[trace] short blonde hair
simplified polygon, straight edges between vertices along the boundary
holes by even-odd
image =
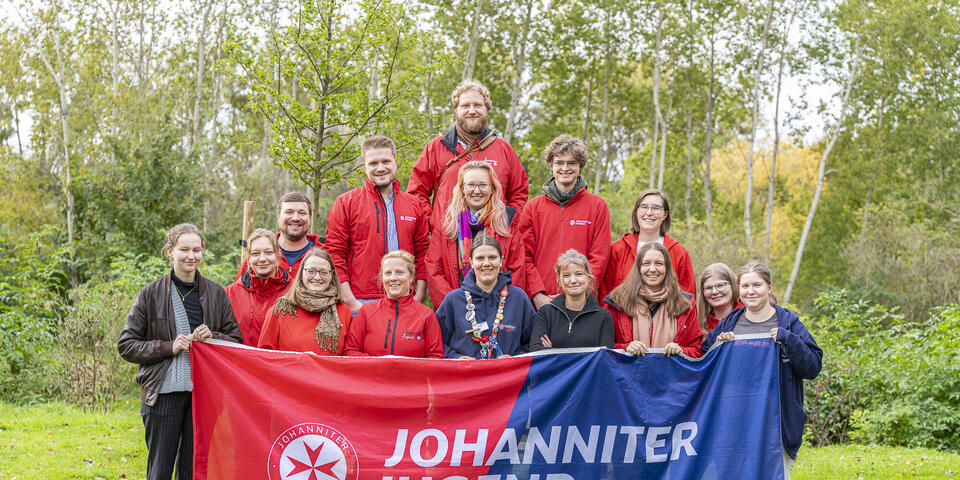
[[[394,250],[386,254],[381,258],[379,275],[382,279],[383,266],[388,259],[399,259],[404,261],[411,276],[415,276],[415,257],[410,253],[404,250]]]
[[[595,293],[596,283],[596,279],[590,268],[589,261],[585,255],[575,249],[570,249],[558,256],[555,266],[555,270],[557,277],[557,283],[560,287],[562,292],[561,274],[561,270],[570,264],[576,264],[584,268],[589,280],[589,289]]]
[[[489,90],[481,83],[475,80],[465,80],[458,85],[451,94],[452,104],[455,110],[459,104],[459,99],[462,94],[470,91],[474,91],[478,93],[483,97],[485,106],[488,112],[492,109],[492,104]]]

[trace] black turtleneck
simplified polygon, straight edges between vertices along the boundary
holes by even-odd
[[[190,331],[192,332],[203,323],[203,311],[200,304],[200,297],[198,281],[200,277],[199,272],[195,273],[194,281],[189,283],[185,282],[178,278],[173,270],[171,270],[171,278],[173,286],[181,295],[183,304],[187,315],[190,326]]]

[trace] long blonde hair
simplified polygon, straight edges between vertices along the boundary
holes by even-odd
[[[463,188],[463,179],[466,171],[476,169],[485,170],[488,174],[491,186],[490,199],[487,206],[490,210],[490,225],[495,233],[502,236],[510,236],[509,225],[507,218],[506,207],[502,198],[503,189],[492,167],[488,163],[481,161],[471,161],[464,164],[459,171],[456,185],[454,186],[451,201],[445,213],[443,227],[448,238],[453,239],[457,237],[459,226],[458,222],[462,212],[467,208]]]
[[[702,272],[698,286],[697,299],[697,307],[698,319],[702,333],[707,333],[707,325],[710,315],[714,314],[715,310],[706,299],[706,294],[704,290],[704,285],[707,280],[711,278],[716,278],[730,283],[732,293],[731,300],[731,307],[737,304],[739,297],[739,283],[734,273],[730,267],[723,263],[715,263],[710,265]]]
[[[610,293],[611,299],[626,313],[631,316],[636,315],[639,310],[640,302],[646,301],[638,294],[644,285],[640,271],[640,267],[646,253],[655,249],[663,255],[666,270],[663,286],[667,294],[662,306],[671,318],[677,318],[691,307],[691,301],[684,296],[674,272],[669,254],[666,248],[658,242],[650,242],[640,247],[633,266],[624,281]]]

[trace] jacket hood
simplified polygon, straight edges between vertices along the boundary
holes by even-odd
[[[511,272],[503,272],[499,273],[498,280],[494,288],[489,293],[480,288],[476,283],[476,278],[475,273],[471,268],[461,285],[461,288],[466,291],[479,298],[491,295],[499,295],[499,291],[502,289],[504,285],[512,284]]]
[[[442,137],[441,141],[449,150],[455,154],[458,154],[457,150],[458,140],[457,142],[456,128],[454,125],[447,134],[443,137]],[[478,137],[478,141],[483,139],[487,137],[492,131],[488,128]]]

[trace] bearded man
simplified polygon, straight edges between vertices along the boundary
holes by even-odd
[[[441,224],[444,213],[451,200],[453,187],[457,184],[457,173],[462,165],[473,160],[484,161],[492,166],[503,189],[503,202],[521,212],[528,197],[528,177],[514,149],[504,140],[499,138],[488,127],[488,115],[492,107],[489,90],[477,81],[467,80],[456,87],[451,96],[456,120],[455,126],[445,135],[434,138],[427,144],[415,165],[409,181],[407,191],[419,197],[430,220],[431,228]]]

